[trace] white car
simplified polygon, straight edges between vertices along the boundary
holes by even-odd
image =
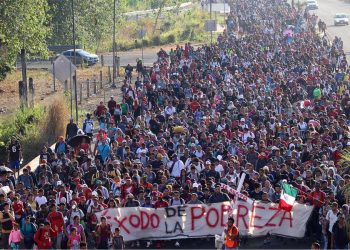
[[[316,0],[307,0],[307,2],[306,9],[309,10],[313,10],[318,9],[318,4]]]
[[[335,15],[334,20],[334,24],[335,26],[340,25],[349,25],[349,20],[346,14],[340,13],[339,13]]]

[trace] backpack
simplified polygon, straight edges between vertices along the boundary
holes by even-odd
[[[84,132],[87,133],[92,133],[93,129],[93,122],[90,120],[85,120],[83,127],[84,128]]]
[[[180,204],[183,205],[186,203],[184,201],[181,197],[180,199]],[[170,199],[170,206],[174,205],[173,204],[173,199]]]

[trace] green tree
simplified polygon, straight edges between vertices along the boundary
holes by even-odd
[[[50,18],[47,14],[48,5],[47,4],[47,0],[1,0],[0,3],[0,60],[0,80],[5,78],[9,70],[13,67],[17,57],[21,49],[26,49],[29,56],[39,55],[43,56],[47,56],[47,49],[46,40],[49,36],[51,32],[48,22]]]
[[[74,10],[76,33],[76,43],[86,49],[99,51],[102,42],[112,38],[113,17],[113,12],[114,0],[74,0]],[[50,24],[53,32],[51,39],[48,41],[50,45],[72,45],[72,15],[71,0],[48,0],[50,7],[49,13],[52,17],[52,20]],[[125,9],[125,0],[117,0],[118,4],[116,10],[118,17]]]

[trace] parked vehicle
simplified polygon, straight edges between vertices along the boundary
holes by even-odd
[[[99,62],[99,59],[97,55],[93,54],[81,49],[76,49],[75,52],[75,59],[74,58],[74,50],[72,49],[70,50],[69,50],[62,52],[62,54],[74,63],[74,60],[76,65],[77,64],[81,64],[84,63],[90,66],[95,64]]]

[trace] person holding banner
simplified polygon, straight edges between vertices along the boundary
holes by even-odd
[[[227,224],[227,228],[224,231],[224,246],[223,244],[224,250],[227,250],[238,249],[239,245],[239,232],[238,228],[234,225],[234,218],[229,216]]]
[[[220,184],[216,184],[215,187],[215,191],[210,197],[208,203],[218,203],[231,200],[230,199],[229,196],[221,191],[221,186]]]

